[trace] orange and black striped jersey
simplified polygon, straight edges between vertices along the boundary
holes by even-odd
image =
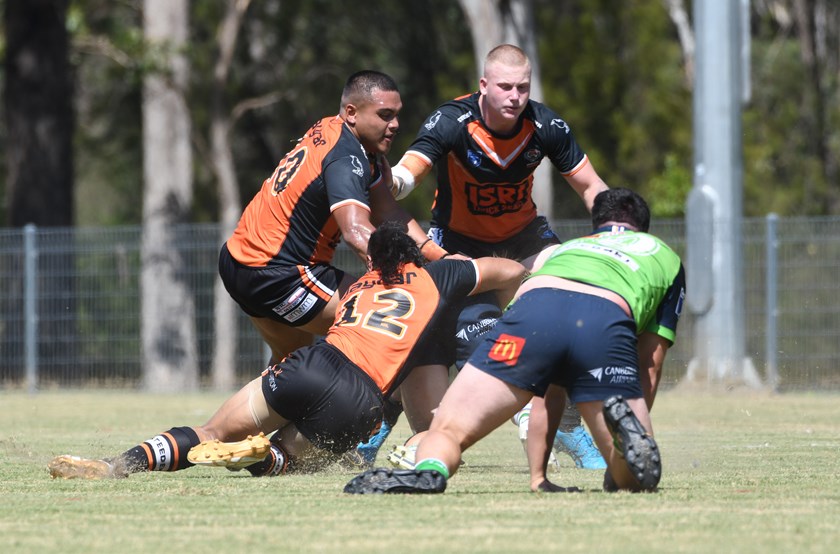
[[[413,358],[419,353],[419,349],[428,347],[423,339],[434,332],[455,306],[478,286],[480,279],[477,264],[472,260],[439,260],[422,268],[407,263],[401,271],[401,279],[394,285],[384,285],[376,272],[369,272],[354,283],[343,296],[333,325],[326,336],[326,341],[338,348],[353,362],[370,376],[386,396],[391,393],[406,375],[404,370],[414,367]]]
[[[537,217],[537,209],[532,198],[533,173],[544,157],[548,158],[564,176],[573,175],[588,162],[566,122],[554,112],[539,102],[529,101],[514,132],[505,136],[496,135],[484,125],[479,106],[480,94],[476,92],[443,104],[424,123],[403,159],[410,166],[420,164],[436,167],[437,189],[432,211],[433,224],[482,241],[494,243],[510,238],[523,229]]]
[[[226,243],[233,258],[242,264],[254,267],[273,265],[309,265],[315,263],[330,263],[342,235],[332,212],[343,205],[354,203],[369,211],[369,190],[381,181],[381,174],[358,140],[339,116],[323,118],[311,127],[293,150],[286,154],[273,173],[262,185],[261,189],[245,209],[233,234]]]

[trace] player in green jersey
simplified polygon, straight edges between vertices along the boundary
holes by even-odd
[[[419,444],[415,470],[372,469],[351,480],[344,490],[351,493],[392,492],[442,492],[450,475],[457,470],[463,451],[501,425],[532,399],[530,437],[544,439],[527,441],[532,489],[550,492],[570,490],[547,481],[545,471],[557,425],[565,403],[565,391],[579,409],[608,465],[604,482],[605,490],[655,490],[661,476],[661,463],[649,414],[657,389],[666,352],[674,340],[685,293],[685,275],[679,258],[663,241],[647,233],[650,217],[646,202],[632,190],[618,188],[602,192],[596,197],[592,211],[593,234],[558,245],[544,264],[525,281],[493,332],[489,333],[447,391],[427,434]]]

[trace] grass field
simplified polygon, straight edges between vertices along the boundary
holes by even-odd
[[[197,468],[170,474],[144,474],[113,481],[52,481],[45,464],[58,453],[98,456],[118,453],[172,426],[202,423],[224,399],[219,395],[157,396],[120,392],[0,393],[0,544],[3,552],[342,552],[732,552],[837,552],[840,543],[840,396],[825,394],[772,395],[728,393],[717,395],[671,391],[660,394],[652,416],[665,467],[658,494],[601,493],[601,472],[575,470],[569,459],[554,480],[586,490],[578,494],[530,494],[525,461],[513,424],[502,427],[465,454],[467,465],[450,481],[446,494],[435,496],[355,496],[342,494],[342,486],[355,473],[338,469],[314,475],[259,479],[221,469]],[[402,419],[388,443],[408,438]]]

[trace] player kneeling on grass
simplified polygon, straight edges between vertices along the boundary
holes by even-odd
[[[383,417],[383,404],[412,367],[424,348],[424,340],[445,316],[448,308],[465,296],[495,289],[509,301],[526,271],[518,262],[495,258],[468,260],[445,259],[427,264],[416,243],[406,233],[403,223],[385,223],[373,232],[368,243],[369,269],[343,296],[335,320],[324,341],[296,350],[280,363],[268,369],[225,402],[206,424],[198,427],[175,427],[111,459],[89,459],[61,455],[48,464],[52,477],[93,479],[125,476],[142,471],[176,471],[197,464],[249,470],[253,475],[275,475],[291,471],[314,471],[330,463],[376,432]],[[278,430],[270,441],[263,434]]]
[[[604,481],[605,490],[655,491],[661,476],[661,461],[649,414],[657,388],[666,351],[673,342],[685,292],[685,276],[680,259],[663,241],[647,233],[650,217],[646,201],[629,189],[612,189],[597,194],[592,211],[594,234],[558,245],[542,267],[524,282],[494,330],[486,337],[444,395],[427,435],[419,442],[414,470],[372,469],[357,476],[344,487],[347,493],[442,493],[449,477],[457,470],[463,451],[504,423],[533,398],[530,420],[530,437],[544,439],[527,441],[532,490],[551,492],[578,490],[559,487],[546,479],[545,472],[555,432],[565,401],[564,388],[578,407],[608,465]]]

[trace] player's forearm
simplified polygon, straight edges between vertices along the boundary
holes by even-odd
[[[645,332],[638,338],[639,369],[641,385],[648,410],[651,411],[661,378],[662,369],[667,351],[670,345],[667,340],[653,333]]]
[[[370,236],[373,230],[371,226],[360,223],[353,223],[348,226],[348,228],[342,231],[342,237],[344,241],[361,260],[367,264],[367,247]]]

